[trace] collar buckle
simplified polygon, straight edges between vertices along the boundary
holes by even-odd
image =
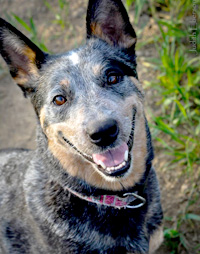
[[[126,193],[122,195],[125,197],[128,197],[127,203],[130,204],[132,202],[133,202],[133,197],[135,198],[134,200],[137,199],[138,199],[142,202],[136,205],[127,205],[126,208],[135,209],[141,207],[146,203],[146,199],[135,193]]]

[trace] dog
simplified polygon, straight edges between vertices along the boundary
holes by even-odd
[[[136,35],[124,6],[121,0],[89,0],[86,21],[87,38],[86,44],[67,53],[53,56],[43,52],[18,30],[4,20],[0,18],[0,51],[9,68],[11,76],[22,90],[25,96],[30,98],[36,113],[38,123],[37,130],[37,149],[33,151],[22,149],[2,150],[0,154],[0,253],[5,254],[62,254],[66,253],[119,254],[131,253],[140,254],[153,253],[160,245],[163,239],[162,226],[163,215],[160,200],[160,194],[158,182],[152,163],[154,157],[150,133],[144,111],[144,93],[137,77],[135,48],[136,40]]]

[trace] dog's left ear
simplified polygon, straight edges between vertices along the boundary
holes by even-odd
[[[24,35],[10,24],[4,20],[0,18],[0,52],[2,56],[6,62],[10,70],[11,75],[15,81],[23,91],[25,96],[29,95],[35,91],[36,87],[36,82],[38,78],[41,66],[45,61],[47,54],[43,52],[33,43]]]
[[[87,15],[86,22],[87,20],[87,38],[96,37],[101,39],[112,45],[121,47],[123,49],[132,50],[134,51],[136,40],[136,35],[134,29],[130,23],[128,15],[126,10],[121,0],[89,0]]]

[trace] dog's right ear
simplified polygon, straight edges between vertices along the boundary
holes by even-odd
[[[130,53],[134,53],[134,51],[136,40],[136,35],[134,30],[131,24],[126,10],[121,0],[89,0],[87,15],[86,21],[87,21],[87,39],[93,38],[97,38],[101,39],[105,41],[109,44],[113,46],[117,46],[123,49],[127,49]]]
[[[11,75],[15,81],[20,87],[24,93],[25,96],[29,95],[36,90],[36,85],[39,74],[39,70],[45,61],[47,54],[41,51],[40,49],[18,30],[4,20],[0,18],[0,52],[9,67]]]

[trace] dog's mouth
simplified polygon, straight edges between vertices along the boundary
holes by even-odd
[[[106,152],[99,154],[94,154],[92,155],[93,161],[97,166],[99,170],[105,174],[105,175],[115,177],[120,177],[124,175],[128,170],[130,168],[130,164],[131,158],[129,155],[129,151],[128,146],[124,141],[119,147],[112,149],[106,151]]]
[[[64,137],[62,132],[59,132],[59,134],[66,143],[67,143],[74,149],[83,157],[94,165],[101,172],[105,175],[107,176],[114,177],[122,177],[126,174],[129,169],[131,165],[132,155],[131,157],[131,152],[133,145],[134,134],[135,120],[136,110],[134,109],[133,113],[132,126],[131,133],[130,133],[128,142],[123,142],[120,146],[110,149],[106,150],[105,152],[101,153],[92,154],[92,156],[86,154],[78,150],[69,140]]]

